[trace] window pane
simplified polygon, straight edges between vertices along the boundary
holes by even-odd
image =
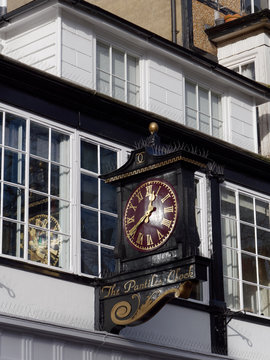
[[[55,131],[52,131],[51,138],[51,157],[52,161],[54,161],[64,165],[69,165],[69,160],[70,156],[69,149],[69,136],[60,133]]]
[[[85,239],[93,241],[98,242],[98,213],[93,211],[82,208],[81,211],[81,237]]]
[[[13,152],[14,151],[5,150],[4,167],[4,180],[15,183],[24,185],[25,177],[25,155],[21,153]]]
[[[3,204],[3,216],[8,218],[15,219],[20,221],[24,221],[24,190],[19,188],[7,185],[4,185]]]
[[[186,108],[186,125],[188,126],[196,129],[197,127],[197,115],[196,111],[192,110],[188,108]]]
[[[270,228],[270,220],[269,215],[270,217],[269,207],[269,203],[267,202],[261,201],[257,199],[256,200],[256,221],[257,225],[262,227],[269,228]]]
[[[265,288],[260,288],[260,292],[261,310],[261,315],[267,316],[270,317],[270,290]]]
[[[266,257],[270,257],[270,232],[258,229],[257,230],[257,240],[258,254]]]
[[[104,174],[112,171],[116,169],[117,167],[117,152],[101,147],[100,150],[100,156],[101,170],[101,174]]]
[[[239,282],[235,280],[224,278],[224,285],[225,299],[227,307],[231,309],[238,310],[240,307],[240,299]]]
[[[97,147],[96,145],[92,144],[87,142],[81,141],[81,166],[82,168],[96,173],[98,172]]]
[[[98,276],[99,275],[98,264],[98,247],[94,245],[85,242],[81,242],[81,269],[82,273]]]
[[[244,76],[248,77],[250,79],[255,80],[255,69],[254,62],[247,64],[241,66],[241,74]]]
[[[51,199],[51,219],[50,226],[51,230],[63,232],[67,234],[71,233],[70,232],[70,220],[69,207],[69,203],[65,201],[55,199]]]
[[[252,227],[247,225],[241,224],[240,226],[241,244],[241,249],[250,252],[255,253],[255,229]]]
[[[139,104],[139,86],[136,86],[128,83],[127,86],[127,102],[132,105],[138,106]]]
[[[69,190],[70,184],[69,179],[69,169],[64,167],[52,164],[51,167],[51,195],[57,196],[66,199],[70,198],[69,197]]]
[[[124,53],[121,52],[117,50],[113,49],[112,54],[112,74],[123,79],[124,79],[125,75],[124,60]]]
[[[47,231],[41,230],[31,227],[29,227],[29,233],[28,254],[28,258],[29,260],[45,264],[48,264],[48,235]]]
[[[223,249],[223,269],[224,275],[230,277],[237,278],[239,277],[238,266],[238,255],[236,251],[224,248]]]
[[[253,204],[253,200],[251,197],[240,194],[239,196],[240,210],[240,219],[247,222],[252,223],[254,223],[254,217]]]
[[[103,70],[104,71],[109,72],[110,67],[109,60],[109,47],[100,43],[97,43],[97,57],[96,61],[97,65],[98,68]]]
[[[6,113],[5,134],[5,145],[21,150],[25,150],[25,135],[26,123],[25,119],[22,118],[18,116],[8,113]]]
[[[243,290],[244,306],[244,310],[249,312],[256,313],[258,312],[257,297],[257,288],[254,286],[249,285],[247,284],[243,284]]]
[[[233,191],[222,187],[221,190],[221,211],[222,215],[231,217],[235,218],[236,216],[236,205],[235,192]]]
[[[93,177],[82,174],[81,175],[81,203],[85,205],[91,206],[97,208],[98,206],[98,179],[97,179]]]
[[[18,257],[23,257],[24,245],[24,228],[21,224],[9,222],[7,221],[3,221],[3,254],[5,254]]]
[[[39,156],[48,159],[49,138],[49,129],[32,122],[31,124],[30,131],[30,150],[31,154]]]
[[[196,100],[196,85],[188,82],[186,82],[186,87],[185,85],[186,93],[185,91],[186,101],[186,105],[191,108],[196,110],[197,109]]]
[[[48,228],[48,198],[45,196],[40,195],[32,192],[29,192],[29,223],[37,226],[44,227]]]
[[[223,218],[222,221],[222,244],[230,247],[237,248],[237,227],[236,221],[225,218]]]
[[[114,257],[113,250],[112,250],[105,248],[102,247],[101,250],[101,264],[102,272],[103,274],[110,273],[114,272],[115,266],[115,262]]]
[[[69,237],[58,234],[51,233],[50,244],[50,264],[64,269],[69,269],[70,267],[70,239]]]
[[[134,84],[138,84],[139,83],[138,78],[138,73],[137,69],[138,67],[138,61],[136,58],[129,56],[127,56],[127,80],[132,83]]]
[[[261,285],[270,286],[270,263],[268,260],[259,258],[258,260],[259,272],[259,282]]]
[[[97,91],[105,94],[110,95],[110,75],[100,70],[96,70],[96,85]]]
[[[122,101],[125,101],[125,84],[124,80],[119,79],[115,77],[113,77],[112,82],[112,95],[113,97]]]
[[[200,131],[201,131],[207,134],[210,134],[210,117],[202,114],[200,112],[199,117],[199,127]]]
[[[219,120],[213,118],[212,121],[212,135],[218,138],[223,138],[223,122]]]
[[[116,188],[115,186],[111,184],[107,184],[103,181],[101,181],[101,208],[102,210],[114,213],[118,212],[117,211],[116,192]]]
[[[217,95],[213,93],[211,93],[211,104],[212,110],[211,108],[212,113],[212,117],[218,119],[222,118],[221,117],[220,104],[221,100],[220,96]]]
[[[256,258],[253,256],[242,254],[242,264],[243,280],[244,280],[255,283],[257,282],[256,271]]]
[[[200,88],[199,88],[198,92],[199,102],[199,111],[204,114],[209,115],[209,100],[208,91],[204,89]]]
[[[40,191],[46,193],[48,193],[48,163],[37,159],[30,158],[30,166],[29,183],[29,187],[34,190]]]
[[[112,246],[115,246],[116,241],[117,225],[117,218],[115,217],[110,216],[102,214],[101,217],[101,242],[104,244]]]

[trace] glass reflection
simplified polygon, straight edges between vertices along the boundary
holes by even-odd
[[[69,136],[60,133],[52,130],[51,139],[51,157],[52,161],[54,161],[64,165],[69,165],[69,160],[70,156],[69,149]]]
[[[117,229],[117,218],[110,216],[102,214],[101,217],[101,242],[104,244],[112,246],[115,246]]]
[[[117,211],[117,205],[116,192],[116,188],[115,186],[111,184],[107,184],[103,181],[101,181],[101,209],[112,213],[116,213]]]
[[[50,229],[54,231],[60,231],[65,233],[69,233],[70,224],[69,209],[69,203],[64,201],[55,199],[51,199],[51,212],[50,225]]]
[[[244,310],[253,313],[257,313],[258,311],[257,289],[257,288],[258,287],[246,284],[243,284],[243,292],[244,306]]]
[[[98,240],[98,213],[93,211],[82,208],[81,211],[81,237],[85,239],[91,240],[97,242]]]
[[[254,223],[254,215],[253,204],[253,200],[251,197],[240,194],[239,196],[240,214],[240,219],[247,222],[252,223]]]
[[[4,180],[14,183],[20,184],[24,185],[25,179],[25,155],[21,153],[13,152],[14,151],[5,150],[4,163]]]
[[[100,152],[101,174],[107,173],[116,169],[117,167],[117,153],[114,151],[104,148],[100,147]]]
[[[25,119],[15,115],[14,114],[6,113],[5,130],[5,145],[12,147],[19,150],[25,150],[25,143],[26,125],[26,121]]]
[[[30,153],[34,155],[42,157],[46,159],[48,159],[49,144],[49,129],[33,122],[31,122],[30,131]]]
[[[48,163],[37,159],[31,158],[30,159],[30,166],[29,183],[29,187],[34,190],[37,190],[43,192],[48,193]]]
[[[69,173],[70,175],[69,169],[65,167],[52,164],[51,167],[51,195],[52,195],[66,199],[70,198],[69,197],[70,178]]]
[[[3,223],[3,241],[2,248],[3,254],[19,257],[23,258],[24,252],[24,226],[18,223],[9,222],[4,220]]]
[[[81,203],[85,205],[91,206],[97,208],[98,204],[98,179],[97,179],[93,177],[82,174],[81,175]]]
[[[103,274],[110,273],[114,272],[115,268],[115,262],[114,257],[113,250],[112,250],[105,248],[102,247],[101,250],[101,260],[102,272]]]
[[[4,185],[3,202],[3,216],[21,221],[24,221],[24,190],[19,188],[7,185]]]
[[[98,172],[97,147],[96,145],[92,144],[87,142],[81,141],[81,168],[97,173]]]
[[[97,276],[99,275],[98,264],[98,247],[94,245],[85,242],[81,242],[81,272],[87,274]]]
[[[41,230],[31,227],[29,227],[29,231],[28,252],[28,258],[29,260],[45,264],[48,264],[48,235],[47,231]]]
[[[48,228],[48,198],[45,196],[40,195],[30,191],[29,194],[29,223],[44,228]]]

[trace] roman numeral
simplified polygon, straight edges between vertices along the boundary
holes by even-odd
[[[168,213],[173,212],[173,206],[169,206],[169,207],[164,208],[164,213]]]
[[[143,234],[140,232],[138,235],[136,242],[137,244],[142,245],[143,245]]]
[[[140,190],[136,195],[136,196],[138,199],[138,203],[139,203],[143,200],[143,196]]]
[[[167,199],[171,197],[170,193],[166,193],[168,194],[164,196],[161,200],[162,203],[164,203]]]
[[[162,235],[158,229],[157,232],[157,233],[159,240],[162,240],[163,236],[164,237],[163,233]]]
[[[150,186],[146,186],[146,196],[145,194],[146,197],[152,195],[152,185],[148,185]]]
[[[127,218],[127,224],[133,223],[135,221],[135,217],[133,214],[133,216],[129,218],[128,216]]]
[[[163,225],[169,228],[171,224],[172,221],[165,218],[163,218],[162,222],[162,226]]]
[[[135,212],[137,208],[137,206],[135,206],[130,202],[128,209],[131,209]]]
[[[150,234],[147,234],[147,246],[153,245],[153,243],[152,238]]]

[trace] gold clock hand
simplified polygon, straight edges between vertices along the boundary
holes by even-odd
[[[151,214],[154,209],[153,205],[152,204],[155,199],[156,196],[154,192],[153,192],[149,195],[149,199],[150,201],[148,207],[148,211],[147,211],[148,213],[144,221],[146,223],[150,222],[149,221],[149,218]]]
[[[154,209],[154,208],[151,204],[151,202],[148,206],[148,210],[146,212],[133,227],[129,230],[129,234],[130,236],[134,236],[139,225],[144,222],[147,217],[149,220],[149,217]]]

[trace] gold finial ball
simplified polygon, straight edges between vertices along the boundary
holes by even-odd
[[[159,128],[158,124],[155,122],[151,122],[149,125],[149,130],[151,134],[152,136],[153,134],[158,132]]]

